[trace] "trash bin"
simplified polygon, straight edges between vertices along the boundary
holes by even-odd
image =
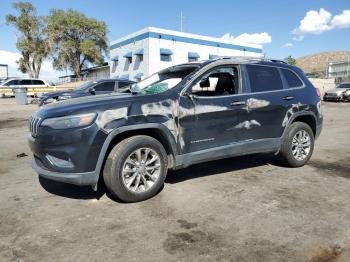
[[[26,105],[28,103],[27,94],[27,88],[23,87],[16,87],[18,88],[14,88],[13,91],[15,95],[16,100],[16,104],[21,105]]]

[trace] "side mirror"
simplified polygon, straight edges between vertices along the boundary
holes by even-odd
[[[91,94],[95,95],[95,89],[94,88],[90,88],[89,91]]]
[[[193,101],[195,97],[196,96],[188,92],[184,92],[186,93],[183,93],[183,96],[188,98],[192,101]]]
[[[200,87],[203,88],[210,87],[210,82],[208,77],[201,79],[200,83]]]

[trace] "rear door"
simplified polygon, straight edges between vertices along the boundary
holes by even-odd
[[[279,67],[257,64],[248,64],[243,67],[244,81],[241,100],[245,105],[245,110],[241,115],[241,122],[236,127],[242,130],[240,134],[242,140],[254,140],[270,138],[277,138],[281,137],[284,130],[284,124],[287,113],[295,99],[292,94],[292,91],[284,89],[284,79],[281,75]]]

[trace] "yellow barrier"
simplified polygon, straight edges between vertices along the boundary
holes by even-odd
[[[72,88],[60,87],[52,86],[54,87],[31,88],[27,88],[27,95],[30,96],[37,96],[37,95],[46,93],[51,92],[59,91],[72,90]],[[14,96],[14,94],[12,88],[0,88],[0,97],[3,96]]]

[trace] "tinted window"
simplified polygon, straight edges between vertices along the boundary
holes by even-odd
[[[39,80],[32,80],[32,84],[35,85],[45,85],[43,81]]]
[[[283,86],[280,74],[278,69],[273,67],[268,66],[248,65],[246,66],[248,75],[250,82],[250,86],[251,92],[259,92],[279,90],[283,89]]]
[[[32,85],[32,80],[24,79],[26,80],[21,80],[20,84],[23,85],[27,85],[25,86]]]
[[[302,86],[303,84],[299,78],[295,73],[290,70],[286,69],[281,69],[281,71],[287,83],[288,88],[293,88]]]
[[[107,82],[105,82],[98,84],[94,87],[95,91],[114,91],[115,82],[109,81]]]
[[[338,88],[350,88],[350,83],[343,83],[345,84],[341,84],[336,87]]]
[[[128,82],[118,82],[118,88],[122,88],[127,86],[131,84]]]
[[[21,84],[19,82],[19,80],[12,80],[8,82],[4,85],[6,86],[17,85]]]

